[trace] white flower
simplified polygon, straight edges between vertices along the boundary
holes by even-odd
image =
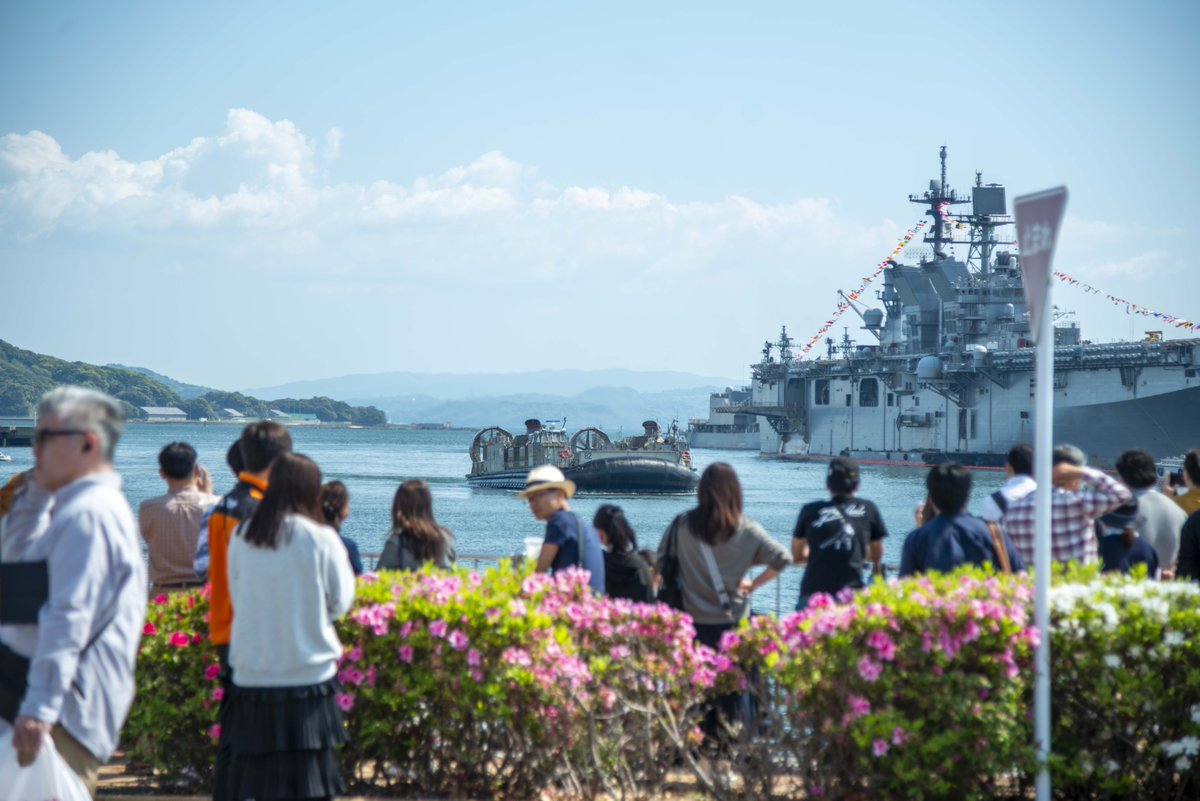
[[[1182,774],[1190,769],[1192,761],[1189,757],[1181,757],[1175,761],[1177,770]]]
[[[1117,669],[1121,667],[1121,662],[1119,658],[1113,654],[1104,655],[1103,661],[1106,666],[1113,669]]]
[[[1162,744],[1163,751],[1168,756],[1174,756],[1183,755],[1188,757],[1196,755],[1200,750],[1200,738],[1189,735],[1178,741],[1169,741]]]
[[[1200,703],[1191,708],[1190,712],[1191,720],[1196,724],[1200,725]]]
[[[1115,773],[1119,770],[1119,766],[1117,762],[1111,759],[1107,759],[1105,763],[1105,770],[1109,773]]]
[[[1167,646],[1172,647],[1182,645],[1184,642],[1184,638],[1182,633],[1177,631],[1168,631],[1164,637],[1164,642]]]

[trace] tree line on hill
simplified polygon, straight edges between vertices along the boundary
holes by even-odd
[[[321,422],[336,422],[367,426],[386,424],[386,413],[373,406],[354,406],[325,397],[265,401],[238,393],[213,390],[193,399],[184,399],[175,390],[135,370],[71,362],[21,349],[0,340],[0,415],[28,415],[44,393],[57,385],[72,384],[102,390],[121,401],[130,420],[146,417],[141,407],[175,407],[187,413],[189,419],[221,419],[223,409],[234,409],[248,418],[268,418],[271,408],[291,413],[314,414]]]

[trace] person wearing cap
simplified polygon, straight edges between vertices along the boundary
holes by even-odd
[[[871,501],[855,497],[860,481],[860,472],[857,464],[849,458],[837,457],[830,461],[825,482],[831,496],[829,500],[811,502],[801,508],[793,534],[791,548],[795,564],[807,564],[801,583],[797,611],[803,610],[814,593],[835,595],[845,588],[860,589],[864,586],[863,571],[868,560],[879,570],[883,552],[883,539],[888,533],[878,509]]]
[[[565,477],[559,468],[545,464],[529,471],[524,489],[518,493],[518,499],[526,500],[534,517],[546,523],[545,535],[537,563],[537,570],[554,573],[573,567],[581,568],[590,572],[589,584],[597,594],[603,595],[605,587],[605,571],[603,554],[597,534],[592,526],[570,510],[568,501],[575,493],[576,485]]]
[[[1160,564],[1154,548],[1144,539],[1139,536],[1135,528],[1137,522],[1139,501],[1135,498],[1102,516],[1098,519],[1097,532],[1099,537],[1098,552],[1101,563],[1101,572],[1117,572],[1128,573],[1136,564],[1146,564],[1148,578],[1157,578]]]

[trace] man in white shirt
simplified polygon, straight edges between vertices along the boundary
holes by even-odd
[[[28,660],[25,687],[15,687],[21,700],[11,725],[0,721],[0,743],[9,737],[21,765],[33,761],[47,734],[90,793],[94,793],[100,766],[111,757],[134,694],[134,668],[146,607],[146,577],[135,521],[112,462],[125,417],[119,402],[101,392],[77,387],[60,387],[46,394],[39,403],[34,443],[36,485],[53,496],[48,526],[32,534],[18,559],[22,562],[45,562],[48,579],[48,595],[25,639],[6,642],[9,660]]]
[[[1031,446],[1019,443],[1011,448],[1006,458],[1005,469],[1006,480],[1002,487],[985,498],[982,503],[979,517],[990,522],[1000,522],[1013,503],[1036,490],[1036,483],[1032,476],[1032,462],[1033,452]]]

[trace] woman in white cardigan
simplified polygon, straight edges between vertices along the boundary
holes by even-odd
[[[355,581],[344,547],[335,531],[322,521],[320,505],[321,475],[315,463],[303,455],[284,453],[273,464],[268,488],[252,519],[240,526],[230,543],[228,561],[230,594],[234,612],[230,648],[234,687],[221,734],[230,738],[232,754],[226,798],[277,801],[288,799],[330,798],[345,790],[332,749],[347,740],[338,703],[337,662],[343,652],[332,624],[352,607]]]

